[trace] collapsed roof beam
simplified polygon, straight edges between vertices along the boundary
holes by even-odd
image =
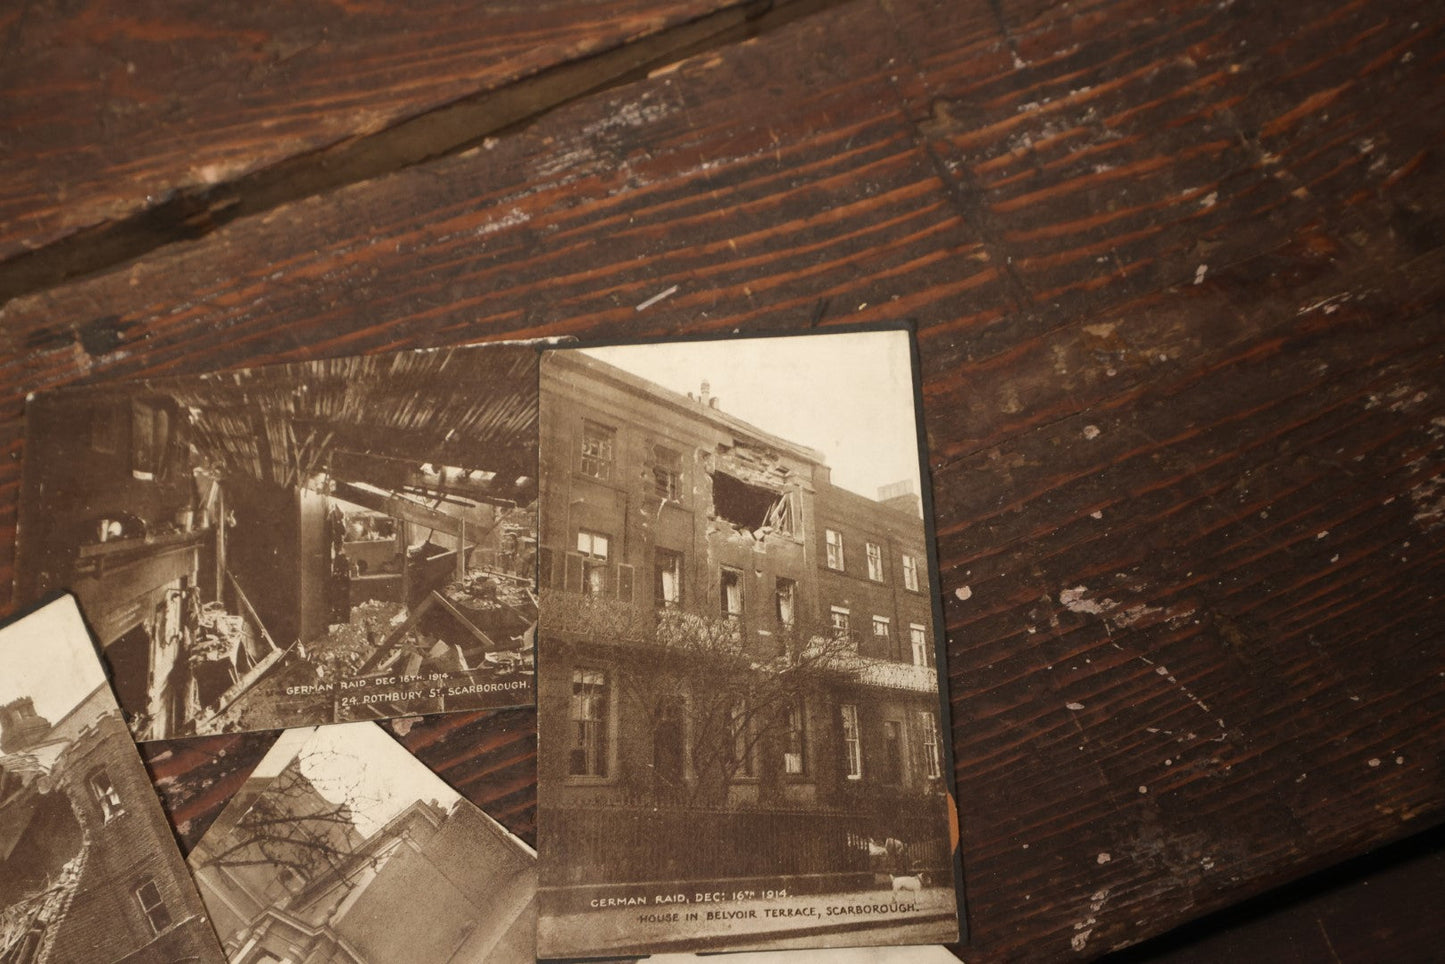
[[[334,480],[334,495],[338,498],[375,511],[381,512],[415,525],[436,530],[459,537],[463,535],[463,520],[438,510],[392,494],[381,493],[341,480]]]
[[[496,474],[486,479],[474,477],[462,479],[452,475],[447,478],[444,485],[438,485],[436,476],[429,478],[420,471],[418,462],[408,459],[342,449],[332,451],[330,464],[331,474],[336,477],[352,479],[399,491],[410,485],[440,495],[457,495],[476,501],[504,507],[528,504],[536,498],[535,468],[516,468],[512,459],[498,459],[504,464],[488,468]]]

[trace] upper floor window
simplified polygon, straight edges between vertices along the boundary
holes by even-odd
[[[844,572],[844,545],[842,532],[832,529],[825,529],[826,547],[826,563],[828,568]]]
[[[830,618],[833,635],[838,638],[846,638],[851,635],[850,611],[845,607],[832,606],[830,612]]]
[[[680,501],[682,496],[681,458],[679,453],[661,446],[653,446],[653,474],[655,493],[658,498],[671,501]]]
[[[132,426],[131,445],[132,475],[137,479],[150,481],[163,477],[165,469],[171,434],[171,413],[166,407],[137,399],[132,401]]]
[[[910,554],[902,554],[902,563],[903,581],[906,589],[915,592],[919,591],[919,558]]]
[[[90,787],[101,808],[103,821],[107,822],[125,812],[120,797],[107,773],[103,768],[95,772],[89,779]]]
[[[154,933],[158,936],[171,926],[173,919],[163,902],[159,889],[153,879],[147,878],[135,891],[135,896]]]
[[[614,477],[616,429],[585,419],[582,428],[581,459],[581,470],[583,474],[604,481],[610,480]]]
[[[909,628],[912,659],[913,664],[919,666],[928,665],[930,661],[928,651],[925,627],[919,624],[910,624]]]
[[[584,594],[601,595],[608,591],[607,579],[610,544],[610,537],[602,533],[586,530],[579,530],[577,536],[577,551],[582,557],[582,577],[580,589]]]
[[[857,708],[856,704],[840,704],[840,712],[842,724],[846,776],[850,779],[862,779],[862,763],[861,744]]]
[[[742,574],[740,570],[724,566],[720,571],[720,615],[732,619],[737,619],[742,616],[744,603],[743,594]]]
[[[681,604],[682,597],[682,584],[683,562],[681,553],[664,549],[656,549],[654,557],[654,591],[655,603],[658,608],[674,608]]]
[[[776,580],[775,589],[776,612],[779,628],[784,629],[791,629],[795,623],[796,593],[796,584],[793,580],[780,577]]]
[[[866,544],[867,566],[868,579],[881,583],[884,579],[882,552],[881,547],[877,544],[870,542]]]
[[[572,691],[570,707],[570,721],[572,725],[572,742],[569,761],[569,773],[574,776],[606,777],[609,772],[610,687],[606,672],[598,669],[575,668],[572,675]]]
[[[872,632],[876,643],[881,644],[882,652],[891,654],[891,627],[889,618],[875,615],[872,619]]]
[[[610,537],[605,534],[589,530],[579,530],[577,537],[577,552],[602,561],[608,560],[610,545]]]

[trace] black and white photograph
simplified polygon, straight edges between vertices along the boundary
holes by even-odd
[[[17,557],[17,599],[27,602],[62,589],[73,592],[100,642],[121,706],[138,741],[528,704],[534,699],[537,448],[537,353],[527,345],[495,345],[324,360],[203,375],[70,389],[32,396],[28,405]]]
[[[284,732],[187,859],[231,964],[273,964],[284,961],[324,961],[333,964],[529,964],[534,961],[536,869],[534,852],[440,780],[377,725],[365,722]]]
[[[549,350],[541,362],[539,741],[540,957],[569,958],[668,952],[944,943],[959,937],[945,700],[940,690],[935,597],[923,503],[910,334],[899,329],[817,335]]]
[[[72,599],[65,596],[0,629],[0,961],[10,964],[131,964],[135,962],[188,962],[222,964],[225,960],[148,776],[110,690],[92,640]]]

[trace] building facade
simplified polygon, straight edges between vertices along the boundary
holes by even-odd
[[[367,836],[352,827],[345,806],[329,802],[292,765],[277,780],[286,783],[286,792],[260,823],[273,828],[281,816],[291,825],[283,834],[261,834],[244,819],[212,828],[190,857],[200,889],[232,964],[378,964],[402,960],[424,964],[508,964],[534,960],[534,914],[535,874],[531,858],[473,807],[461,801],[447,808],[432,801],[415,801]],[[244,794],[252,800],[277,793],[276,782],[251,780]]]
[[[822,454],[734,418],[706,391],[685,397],[577,352],[552,352],[542,365],[539,698],[543,850],[569,853],[568,866],[542,867],[544,885],[866,871],[869,840],[903,839],[914,862],[946,873],[945,776],[925,525],[910,486],[872,500],[834,485]],[[809,835],[835,841],[811,853],[786,840],[789,821],[811,819]],[[698,819],[728,832],[697,834]]]
[[[103,686],[53,725],[36,715],[28,698],[0,707],[0,739],[6,748],[0,759],[0,907],[6,908],[5,933],[0,939],[0,960],[13,964],[84,961],[111,964],[151,961],[219,963],[224,960],[127,728]]]

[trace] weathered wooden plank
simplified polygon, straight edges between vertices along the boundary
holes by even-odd
[[[1285,12],[1250,2],[1209,8],[1121,2],[1017,6],[896,0],[850,4],[555,112],[484,147],[237,223],[115,273],[23,298],[0,312],[0,433],[14,456],[22,392],[44,385],[509,335],[787,329],[855,320],[912,318],[919,326],[945,594],[973,961],[1092,957],[1442,817],[1444,662],[1440,649],[1445,444],[1442,191],[1438,154],[1439,14],[1421,3],[1299,2]],[[443,765],[465,774],[474,795],[530,820],[530,749],[523,740],[498,756],[448,739]],[[14,460],[0,467],[0,541],[13,540]]]
[[[116,12],[103,2],[61,3],[51,0],[0,12],[7,53],[0,68],[0,176],[8,187],[0,203],[0,265],[0,289],[31,286],[143,251],[147,246],[206,231],[216,222],[330,185],[355,180],[455,147],[742,24],[761,9],[746,0],[553,0],[521,4],[478,3],[473,0],[403,0],[363,5],[300,4],[274,10],[243,4],[141,2]],[[280,165],[280,177],[256,176]]]
[[[1437,828],[1356,860],[1348,862],[1270,894],[1193,923],[1178,931],[1109,958],[1111,964],[1204,964],[1225,960],[1277,964],[1318,961],[1431,960],[1438,942],[1434,899],[1445,886],[1445,834]]]

